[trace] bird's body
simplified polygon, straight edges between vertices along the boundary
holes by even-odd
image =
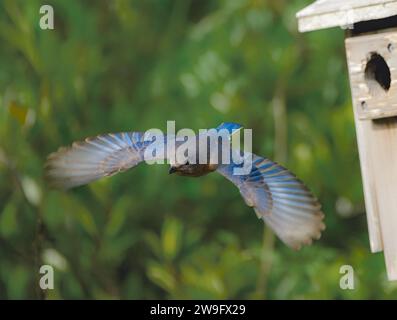
[[[212,172],[217,171],[216,170],[218,166],[217,165],[209,164],[186,164],[176,167],[171,167],[169,171],[169,173],[174,173],[179,176],[194,177],[200,177],[208,174]]]
[[[103,135],[87,139],[83,142],[75,143],[70,148],[62,148],[49,156],[46,167],[46,174],[52,184],[56,187],[65,189],[85,184],[105,176],[109,176],[133,167],[144,161],[161,160],[165,158],[170,161],[171,165],[169,172],[180,176],[193,177],[200,177],[216,171],[224,176],[238,187],[247,205],[253,207],[258,217],[264,220],[275,232],[283,242],[293,248],[299,249],[303,244],[310,244],[313,238],[318,240],[324,227],[321,206],[306,186],[287,169],[271,161],[248,152],[230,149],[230,138],[233,132],[242,126],[232,123],[222,123],[212,134],[226,129],[227,143],[216,144],[217,140],[209,140],[206,136],[198,135],[184,146],[190,151],[183,161],[174,154],[165,151],[168,143],[163,140],[155,142],[147,141],[144,134],[139,132],[131,132]],[[249,164],[248,170],[237,173],[239,169],[245,169],[245,163]],[[203,158],[198,157],[202,150],[208,151]],[[175,147],[180,147],[184,142],[178,141]],[[245,161],[236,163],[238,156]]]

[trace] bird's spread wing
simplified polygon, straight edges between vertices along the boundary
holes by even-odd
[[[235,175],[233,170],[237,166],[233,164],[223,165],[218,166],[218,172],[234,183],[239,189],[247,205],[253,207],[258,217],[263,219],[273,230],[283,242],[294,249],[298,249],[304,244],[310,244],[313,239],[318,239],[325,227],[322,221],[324,216],[321,210],[320,204],[310,191],[295,175],[285,168],[267,159],[253,155],[252,158],[252,168],[249,174],[245,175]]]
[[[71,147],[62,147],[56,152],[49,155],[46,165],[46,175],[50,183],[55,187],[66,189],[85,184],[98,179],[104,176],[109,176],[119,172],[124,171],[139,164],[143,159],[143,153],[147,144],[144,140],[144,134],[140,132],[126,132],[122,133],[100,135],[92,138],[88,138],[81,142],[74,142]]]

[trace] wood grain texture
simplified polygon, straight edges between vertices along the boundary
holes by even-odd
[[[358,22],[386,18],[392,16],[397,15],[397,0],[319,0],[298,12],[296,16],[298,20],[298,27],[300,32],[304,32],[333,27],[343,27]]]
[[[381,233],[378,204],[377,198],[375,196],[375,191],[376,187],[375,180],[375,172],[372,165],[370,141],[371,133],[371,121],[360,121],[357,109],[361,106],[357,99],[353,98],[353,110],[356,129],[357,141],[360,160],[361,169],[365,202],[370,244],[371,250],[373,252],[379,252],[383,250],[383,243]],[[346,52],[349,61],[350,51],[347,49],[350,39],[346,39]],[[350,82],[352,82],[351,75],[354,70],[351,70],[351,66],[348,62]],[[354,97],[355,93],[352,88],[352,97]]]
[[[371,137],[372,139],[367,146],[371,147],[373,172],[372,176],[375,178],[375,194],[373,195],[377,202],[378,206],[386,266],[389,280],[397,280],[397,195],[396,191],[397,183],[397,117],[392,117],[373,121],[367,120],[372,124]]]
[[[388,44],[397,40],[397,30],[393,30],[370,35],[349,38],[345,41],[352,95],[355,121],[363,181],[371,250],[374,252],[384,250],[388,279],[397,281],[397,143],[397,109],[395,104],[397,95],[396,84],[397,51],[388,52]],[[374,90],[369,89],[372,84],[365,79],[365,67],[372,52],[377,52],[384,57],[390,67],[391,75],[391,86],[387,92],[381,88]],[[367,102],[367,110],[363,110],[362,101]]]

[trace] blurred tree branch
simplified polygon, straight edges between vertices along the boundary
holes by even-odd
[[[287,159],[287,116],[285,96],[285,89],[286,77],[282,75],[278,81],[275,93],[272,101],[272,105],[274,125],[274,160],[281,163],[285,163]],[[261,251],[261,262],[257,286],[255,296],[259,298],[260,297],[267,298],[267,285],[273,262],[273,258],[275,241],[275,236],[272,230],[264,224],[263,241]]]
[[[19,191],[23,198],[26,204],[34,214],[36,217],[36,224],[35,235],[32,243],[33,255],[33,262],[34,266],[33,270],[35,281],[35,285],[36,297],[39,299],[46,299],[46,294],[45,290],[42,290],[39,285],[40,275],[39,271],[42,264],[42,243],[44,239],[44,232],[43,234],[44,227],[42,217],[42,212],[40,208],[35,206],[31,204],[25,193],[22,183],[20,175],[13,161],[7,157],[5,153],[3,155],[4,159],[3,160],[12,176],[13,181],[14,179],[14,184]]]

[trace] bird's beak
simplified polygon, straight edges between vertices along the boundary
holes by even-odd
[[[172,166],[171,166],[169,170],[169,174],[175,173],[177,171],[176,167]]]

